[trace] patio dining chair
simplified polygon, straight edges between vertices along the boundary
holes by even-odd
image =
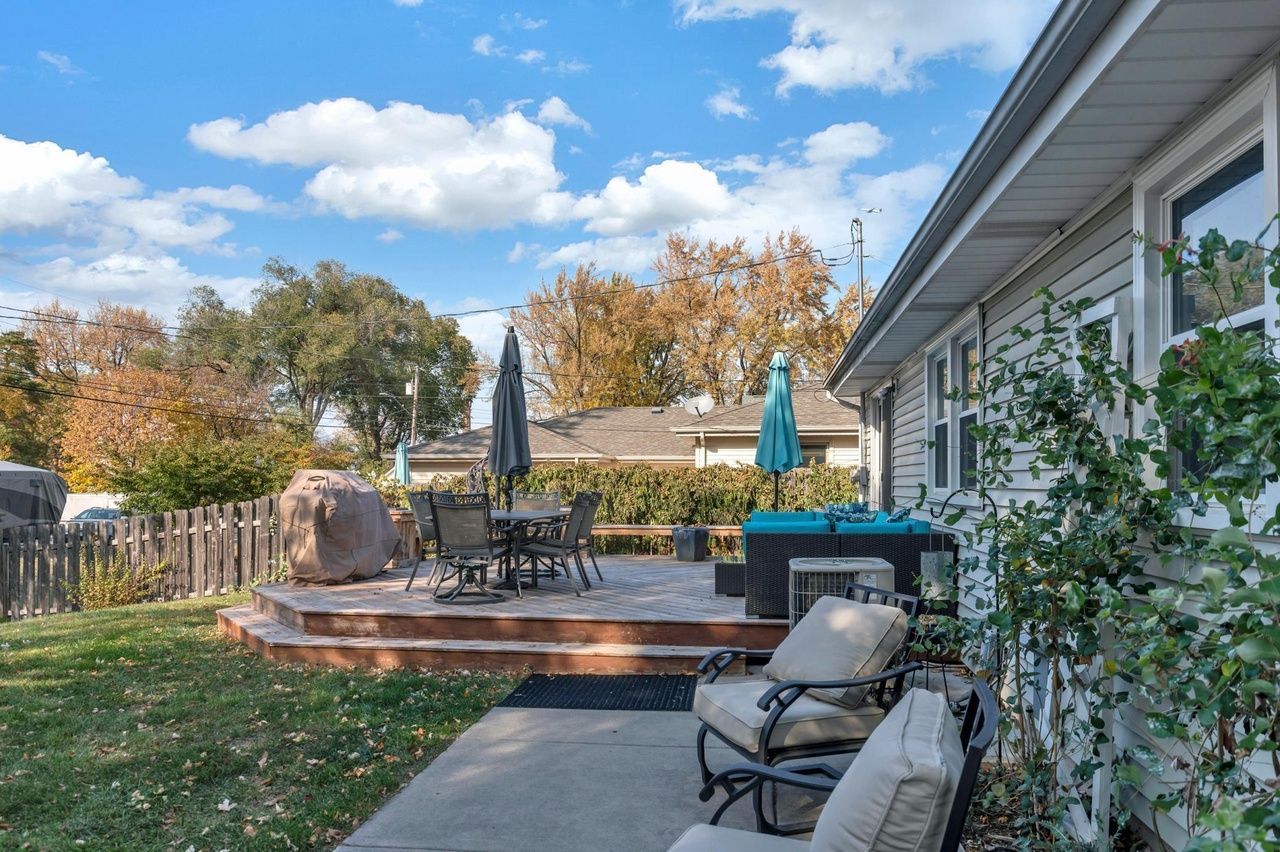
[[[917,597],[850,583],[844,597],[822,596],[773,652],[726,648],[710,652],[697,667],[706,676],[696,689],[693,710],[701,723],[695,745],[703,784],[713,777],[706,760],[706,736],[713,735],[744,759],[769,766],[785,761],[858,751],[896,703],[908,675],[922,667],[919,662],[904,660],[910,647],[911,623],[920,605]],[[759,676],[718,680],[735,661],[742,659],[766,662]]]
[[[594,537],[593,533],[595,518],[603,498],[602,492],[595,491],[589,492],[595,498],[586,515],[579,531],[579,552],[589,557],[598,579],[603,580],[594,551]]]
[[[420,543],[420,551],[404,591],[409,591],[422,562],[426,560],[429,548],[433,554],[437,552],[435,525],[431,510],[431,502],[428,492],[415,491],[408,493],[408,498],[419,533]],[[430,583],[435,571],[435,562],[433,558],[431,572],[426,579]]]
[[[514,491],[512,497],[512,510],[517,511],[558,511],[561,507],[561,494],[558,490],[541,492],[521,491]],[[558,523],[558,521],[537,521],[524,526],[526,538],[531,540],[545,537]]]
[[[958,852],[981,763],[997,732],[998,707],[995,695],[985,682],[975,679],[959,731],[945,697],[926,690],[911,689],[876,728],[843,776],[827,764],[817,763],[780,768],[751,764],[733,767],[717,774],[698,794],[706,802],[722,787],[731,796],[715,813],[710,824],[691,826],[668,852],[700,852],[704,850],[749,849],[758,852],[799,852],[841,849],[857,850],[910,849],[922,852]],[[757,833],[722,827],[717,824],[729,806],[768,783],[830,794],[808,841],[777,836],[761,810],[756,811]]]
[[[505,555],[505,550],[496,548],[491,537],[490,507],[488,493],[470,493],[428,492],[434,527],[437,535],[437,553],[432,572],[440,568],[442,572],[432,595],[442,603],[486,603],[504,600],[504,596],[485,588],[488,569],[498,557]],[[456,578],[456,585],[443,594],[439,591],[445,581]],[[475,586],[475,592],[465,592],[467,586]]]
[[[579,492],[575,497],[567,517],[543,538],[521,544],[521,554],[531,557],[531,570],[537,571],[539,561],[545,561],[554,577],[555,567],[561,567],[570,580],[576,595],[580,596],[577,583],[574,579],[569,561],[573,560],[584,588],[589,589],[591,585],[581,556],[580,533],[584,520],[594,505],[598,504],[599,496],[593,492]]]

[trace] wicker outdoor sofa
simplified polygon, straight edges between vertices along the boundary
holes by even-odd
[[[932,531],[927,521],[911,520],[898,523],[837,524],[835,531],[817,512],[764,513],[756,512],[743,526],[745,561],[745,611],[747,615],[769,618],[788,617],[789,560],[799,557],[880,557],[894,566],[895,592],[917,596],[921,594],[921,554],[930,551],[949,551],[955,560],[958,556],[957,540],[953,534]]]

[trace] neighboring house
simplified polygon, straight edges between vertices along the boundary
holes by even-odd
[[[855,467],[859,465],[859,423],[856,410],[830,398],[820,383],[798,384],[791,393],[803,460]],[[700,419],[692,418],[683,425],[674,427],[674,432],[691,438],[695,465],[699,467],[715,464],[753,464],[761,419],[764,397],[746,397],[742,404],[716,408]]]
[[[643,463],[657,467],[701,467],[713,464],[753,464],[761,416],[762,397],[749,397],[740,405],[718,406],[700,420],[680,407],[614,407],[590,409],[529,423],[530,448],[534,464],[581,463],[611,466]],[[819,384],[798,385],[793,392],[793,403],[804,459],[841,465],[858,466],[858,413],[828,396]],[[435,475],[465,473],[470,466],[487,455],[491,429],[484,426],[409,448],[411,479],[420,483]]]
[[[1040,301],[1034,291],[1047,286],[1060,298],[1092,297],[1098,301],[1087,320],[1110,325],[1116,351],[1130,352],[1135,378],[1151,383],[1162,349],[1186,335],[1205,307],[1161,276],[1159,261],[1132,240],[1135,230],[1156,241],[1215,225],[1254,235],[1280,207],[1280,85],[1276,49],[1280,33],[1280,2],[1198,2],[1096,0],[1061,4],[903,254],[826,380],[826,388],[863,411],[870,498],[881,505],[914,505],[922,482],[934,507],[964,483],[961,472],[972,468],[977,450],[965,427],[983,412],[947,399],[950,387],[1011,340],[1011,327],[1034,320]],[[1013,487],[995,499],[1031,499],[1044,488],[1023,471],[1013,470]],[[1237,324],[1278,318],[1275,301],[1266,298],[1232,318]],[[1118,745],[1142,741],[1141,722],[1127,717],[1117,722]],[[1161,815],[1159,829],[1166,840],[1180,836],[1177,822]]]

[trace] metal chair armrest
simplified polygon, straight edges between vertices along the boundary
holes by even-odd
[[[765,692],[757,702],[757,707],[762,710],[768,710],[771,704],[789,705],[810,689],[835,689],[882,684],[896,679],[899,690],[906,675],[923,667],[919,661],[912,661],[902,666],[884,671],[877,674],[845,679],[825,681],[815,681],[793,680],[779,682]]]
[[[706,683],[714,682],[736,659],[744,656],[759,659],[769,659],[773,656],[774,650],[752,650],[744,648],[720,648],[709,653],[697,664],[696,671],[701,674],[707,674]]]
[[[706,802],[714,796],[717,787],[733,788],[744,782],[754,780],[777,782],[806,789],[831,792],[843,774],[828,764],[818,763],[781,768],[760,764],[741,764],[730,767],[718,773],[702,787],[699,793],[700,800]]]

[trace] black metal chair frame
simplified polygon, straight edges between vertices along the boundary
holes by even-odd
[[[961,741],[965,756],[939,852],[959,852],[965,824],[983,759],[996,736],[998,723],[998,704],[992,689],[983,680],[975,680],[967,704],[960,731]],[[843,775],[826,763],[813,763],[783,769],[757,764],[749,764],[732,767],[721,772],[705,783],[699,794],[701,801],[709,801],[719,787],[728,793],[728,798],[717,810],[709,822],[715,826],[730,806],[750,793],[758,803],[762,800],[760,792],[766,783],[778,784],[831,793]],[[761,806],[756,807],[757,832],[779,834],[783,827],[769,821]]]
[[[432,595],[440,603],[461,604],[496,603],[506,599],[504,595],[485,588],[488,569],[500,552],[496,552],[487,531],[491,528],[489,495],[483,492],[458,494],[447,492],[428,492],[438,545],[436,558],[432,568],[433,575],[438,567],[443,568]],[[449,510],[483,511],[484,545],[451,543],[445,532],[449,530],[448,523],[441,524],[441,507]],[[452,589],[442,595],[440,589],[444,582],[455,577],[459,580]],[[464,591],[469,584],[477,590],[468,594]]]
[[[595,517],[603,498],[603,492],[587,492],[596,496],[596,500],[589,510],[578,533],[579,545],[579,550],[588,556],[597,575],[598,580],[604,581],[594,552],[594,536],[592,532],[595,521]]]
[[[901,696],[906,676],[922,668],[918,661],[903,662],[913,643],[913,629],[910,625],[901,646],[890,662],[890,667],[877,674],[832,681],[812,681],[790,680],[776,683],[757,700],[757,708],[768,712],[755,750],[745,749],[703,721],[700,726],[696,741],[696,752],[703,784],[708,784],[714,776],[706,763],[706,739],[708,734],[713,735],[746,760],[767,766],[791,760],[851,753],[860,750],[865,740],[845,740],[791,747],[770,747],[774,731],[788,709],[811,689],[835,689],[862,686],[874,687],[874,702],[887,712]],[[705,675],[704,684],[714,683],[739,657],[750,663],[767,662],[777,650],[750,650],[739,648],[722,648],[709,653],[698,663],[697,672]],[[853,583],[847,583],[844,598],[860,603],[878,603],[903,609],[913,622],[921,604],[918,597]],[[772,833],[795,834],[812,830],[812,823],[781,826],[772,822]],[[756,801],[758,811],[763,813],[763,801]],[[762,788],[757,786],[755,796],[761,797]]]
[[[570,580],[576,595],[581,596],[569,566],[569,558],[573,558],[584,588],[589,590],[591,586],[582,557],[580,531],[586,518],[591,512],[593,504],[598,504],[599,496],[597,492],[580,492],[574,497],[569,516],[558,522],[545,537],[520,546],[522,555],[527,555],[532,559],[531,570],[538,571],[538,560],[546,560],[553,577],[557,564],[561,566]],[[559,538],[550,537],[558,532]]]
[[[426,582],[431,582],[437,566],[436,558],[439,552],[429,492],[409,492],[407,496],[419,531],[420,545],[418,556],[404,591],[409,591],[422,562],[426,560],[429,543],[435,543],[431,546],[433,562]]]

